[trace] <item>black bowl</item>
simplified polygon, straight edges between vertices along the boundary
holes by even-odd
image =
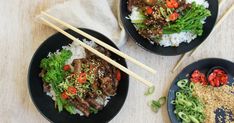
[[[127,17],[131,14],[130,13],[127,8],[127,1],[129,0],[121,0],[120,8],[121,18],[123,24],[125,28],[128,33],[132,38],[134,40],[142,47],[147,50],[160,55],[164,55],[169,56],[182,54],[187,52],[198,46],[208,37],[212,30],[215,24],[217,18],[218,10],[218,0],[207,0],[209,3],[209,8],[208,8],[211,12],[211,16],[206,19],[206,22],[203,27],[203,32],[202,36],[199,36],[189,43],[182,43],[177,47],[163,47],[159,45],[150,43],[148,39],[144,38],[139,34],[138,33],[134,26],[131,22],[131,20],[126,18]]]
[[[211,69],[217,66],[219,66],[223,68],[228,75],[229,81],[228,85],[230,85],[231,86],[234,82],[234,63],[231,62],[223,59],[213,58],[210,58],[206,59],[200,60],[189,65],[182,70],[173,81],[168,93],[167,108],[170,119],[172,123],[180,123],[181,121],[177,119],[176,115],[174,113],[174,109],[175,109],[174,105],[171,104],[171,101],[175,99],[175,92],[178,91],[179,87],[177,86],[177,82],[182,79],[189,79],[190,76],[188,76],[188,74],[191,75],[193,72],[193,71],[197,69],[203,73],[206,73]],[[222,117],[222,119],[225,115],[225,112],[215,112],[216,114],[215,118],[218,123],[218,117]],[[231,112],[233,113],[229,115],[233,115],[234,112]],[[221,109],[216,109],[219,110]]]
[[[35,53],[31,61],[31,63],[29,67],[28,76],[28,86],[30,95],[33,102],[37,108],[40,113],[51,122],[60,123],[105,123],[109,121],[119,112],[125,101],[128,92],[129,80],[129,76],[126,74],[122,72],[121,75],[121,79],[120,83],[118,87],[117,94],[111,98],[109,102],[104,108],[104,109],[95,114],[90,115],[90,117],[85,117],[77,115],[72,115],[65,111],[63,111],[59,113],[54,107],[54,101],[48,96],[43,92],[42,80],[41,79],[38,75],[40,71],[39,65],[41,60],[46,57],[49,52],[54,52],[57,50],[62,48],[62,46],[68,45],[72,41],[60,33],[57,33],[50,37],[45,41],[40,46]],[[99,33],[91,30],[85,29],[81,29],[84,31],[101,40],[115,48],[118,49],[111,40]],[[122,65],[126,67],[127,67],[127,65],[124,59],[112,53],[111,58],[115,60]],[[84,37],[70,30],[65,30],[76,37],[80,39],[84,39]]]

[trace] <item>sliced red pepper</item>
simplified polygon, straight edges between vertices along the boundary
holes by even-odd
[[[77,91],[75,87],[71,86],[69,86],[68,89],[68,93],[73,94],[73,95],[77,93]]]
[[[207,85],[207,83],[206,78],[204,74],[201,74],[200,78],[201,80],[202,85]]]
[[[116,73],[116,78],[119,82],[121,79],[121,74],[120,70],[117,70]]]
[[[66,94],[65,90],[61,95],[62,99],[68,99],[70,97]]]
[[[212,86],[220,87],[218,86],[222,85],[227,84],[228,78],[227,74],[221,69],[214,69],[216,70],[212,70],[214,71],[209,75],[208,80]]]
[[[211,73],[208,78],[208,81],[213,81],[216,76],[216,74],[215,73]]]
[[[80,73],[80,74],[77,80],[78,80],[78,82],[82,84],[86,82],[87,79],[86,74],[87,73]]]
[[[215,86],[218,87],[220,86],[220,83],[219,78],[215,78],[214,81]]]
[[[64,65],[63,70],[67,71],[71,69],[70,65]]]
[[[178,19],[179,15],[177,12],[175,12],[169,15],[169,19],[170,21],[174,21]]]
[[[197,70],[195,70],[192,74],[192,78],[198,78],[200,76],[200,72]]]
[[[179,6],[178,2],[175,0],[166,0],[166,4],[168,8],[178,8]]]
[[[153,11],[152,7],[148,7],[150,6],[146,7],[146,11],[148,15],[150,15],[154,12]]]
[[[227,84],[228,78],[228,77],[225,73],[220,79],[221,84]]]
[[[190,80],[195,83],[199,83],[198,82],[202,84],[203,85],[207,85],[207,83],[206,76],[198,70],[195,70],[192,74]]]
[[[172,2],[171,2],[168,0],[166,2],[167,7],[170,8],[174,8],[174,6],[173,6]]]
[[[178,8],[179,5],[178,2],[172,2],[172,4],[174,8]]]

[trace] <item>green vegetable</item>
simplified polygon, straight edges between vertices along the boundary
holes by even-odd
[[[163,34],[168,34],[177,33],[185,31],[191,31],[193,33],[199,35],[197,36],[201,36],[203,32],[203,24],[202,20],[203,20],[208,17],[211,16],[211,12],[202,5],[198,5],[194,2],[193,2],[190,9],[186,10],[183,15],[183,12],[182,14],[178,20],[176,20],[176,22],[164,27],[163,30]]]
[[[67,74],[67,72],[63,71],[63,66],[64,66],[66,61],[71,57],[72,53],[70,50],[62,50],[60,51],[62,52],[58,53],[51,54],[51,56],[47,58],[42,59],[40,64],[40,68],[41,68],[46,71],[45,75],[42,78],[44,82],[50,83],[55,93],[56,97],[56,103],[58,107],[59,112],[61,112],[63,109],[64,104],[68,104],[67,103],[65,100],[61,99],[61,91],[58,86],[59,86],[60,83],[64,81],[64,78]],[[71,111],[71,108],[67,109]]]
[[[42,79],[46,82],[51,83],[59,83],[64,80],[63,79],[65,74],[65,73],[62,69],[65,64],[66,60],[68,60],[71,56],[72,55],[71,51],[67,50],[63,50],[58,54],[52,54],[50,57],[42,59],[41,64],[40,62],[40,67],[45,70],[46,70],[46,74],[45,75]]]
[[[158,112],[159,108],[163,105],[164,105],[166,101],[166,97],[161,97],[156,101],[157,100],[152,100],[150,103],[151,110],[154,112]]]
[[[183,79],[177,82],[178,87],[182,88],[186,87],[186,86],[188,82],[188,80],[187,79]]]
[[[161,6],[159,9],[162,16],[165,18],[167,17],[167,15],[165,11]]]
[[[130,16],[131,20],[132,23],[137,24],[145,22],[143,21],[147,18],[144,14],[143,11],[140,10],[140,9],[136,9],[138,10],[134,13],[135,14]]]
[[[177,86],[180,88],[179,91],[176,92],[176,99],[171,102],[174,106],[175,104],[175,108],[174,112],[177,117],[178,118],[182,120],[182,122],[187,123],[191,123],[189,122],[196,123],[203,122],[205,118],[204,109],[204,105],[199,101],[197,97],[196,97],[191,93],[193,93],[193,89],[194,85],[193,83],[189,83],[187,79],[183,79],[177,82]]]
[[[89,109],[90,113],[94,113],[94,114],[98,113],[98,110],[92,107],[89,107]]]
[[[155,86],[151,86],[153,87],[149,87],[145,93],[144,95],[148,96],[149,95],[153,94],[155,90]]]
[[[76,114],[76,108],[74,106],[70,105],[65,105],[65,109],[71,114]]]

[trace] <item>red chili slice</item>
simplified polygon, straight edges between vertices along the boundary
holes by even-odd
[[[173,13],[169,15],[169,20],[173,21],[177,20],[177,19],[179,16],[180,15],[176,12]]]
[[[66,94],[65,90],[61,95],[62,99],[68,99],[70,97]]]
[[[86,74],[87,73],[80,73],[80,74],[77,80],[78,80],[78,82],[82,84],[86,82],[87,79]]]
[[[71,69],[70,65],[64,65],[63,70],[67,71]]]
[[[153,13],[153,9],[150,7],[146,7],[146,11],[148,15],[152,14]]]
[[[116,78],[119,82],[121,79],[121,74],[120,70],[117,70],[116,73]]]
[[[76,88],[72,86],[69,86],[68,88],[68,92],[71,94],[76,94],[77,92]]]

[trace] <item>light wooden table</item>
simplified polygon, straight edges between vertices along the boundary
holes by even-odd
[[[61,2],[63,0],[0,0],[0,123],[44,123],[48,122],[36,109],[30,99],[27,87],[27,72],[29,63],[34,52],[43,41],[55,32],[55,31],[36,22],[34,17],[42,10],[43,10],[54,4]],[[156,93],[151,97],[145,97],[143,94],[145,90],[145,86],[136,82],[131,77],[130,82],[129,94],[123,107],[119,113],[110,123],[166,123],[170,122],[167,113],[166,105],[165,104],[158,113],[153,113],[147,105],[147,102],[152,98],[158,98],[163,95],[166,95],[172,81],[179,71],[187,65],[199,59],[210,57],[219,57],[234,61],[234,11],[228,18],[228,19],[224,21],[224,24],[211,34],[204,44],[200,47],[198,52],[191,58],[186,59],[184,62],[174,74],[170,72],[173,67],[180,56],[173,56],[169,57],[156,55],[148,52],[139,47],[130,39],[125,46],[121,48],[122,51],[150,66],[158,71],[157,75],[153,76],[130,63],[128,63],[129,68],[132,70],[154,82],[156,86]],[[221,13],[232,4],[234,4],[234,0],[225,0],[226,2],[222,8]]]

